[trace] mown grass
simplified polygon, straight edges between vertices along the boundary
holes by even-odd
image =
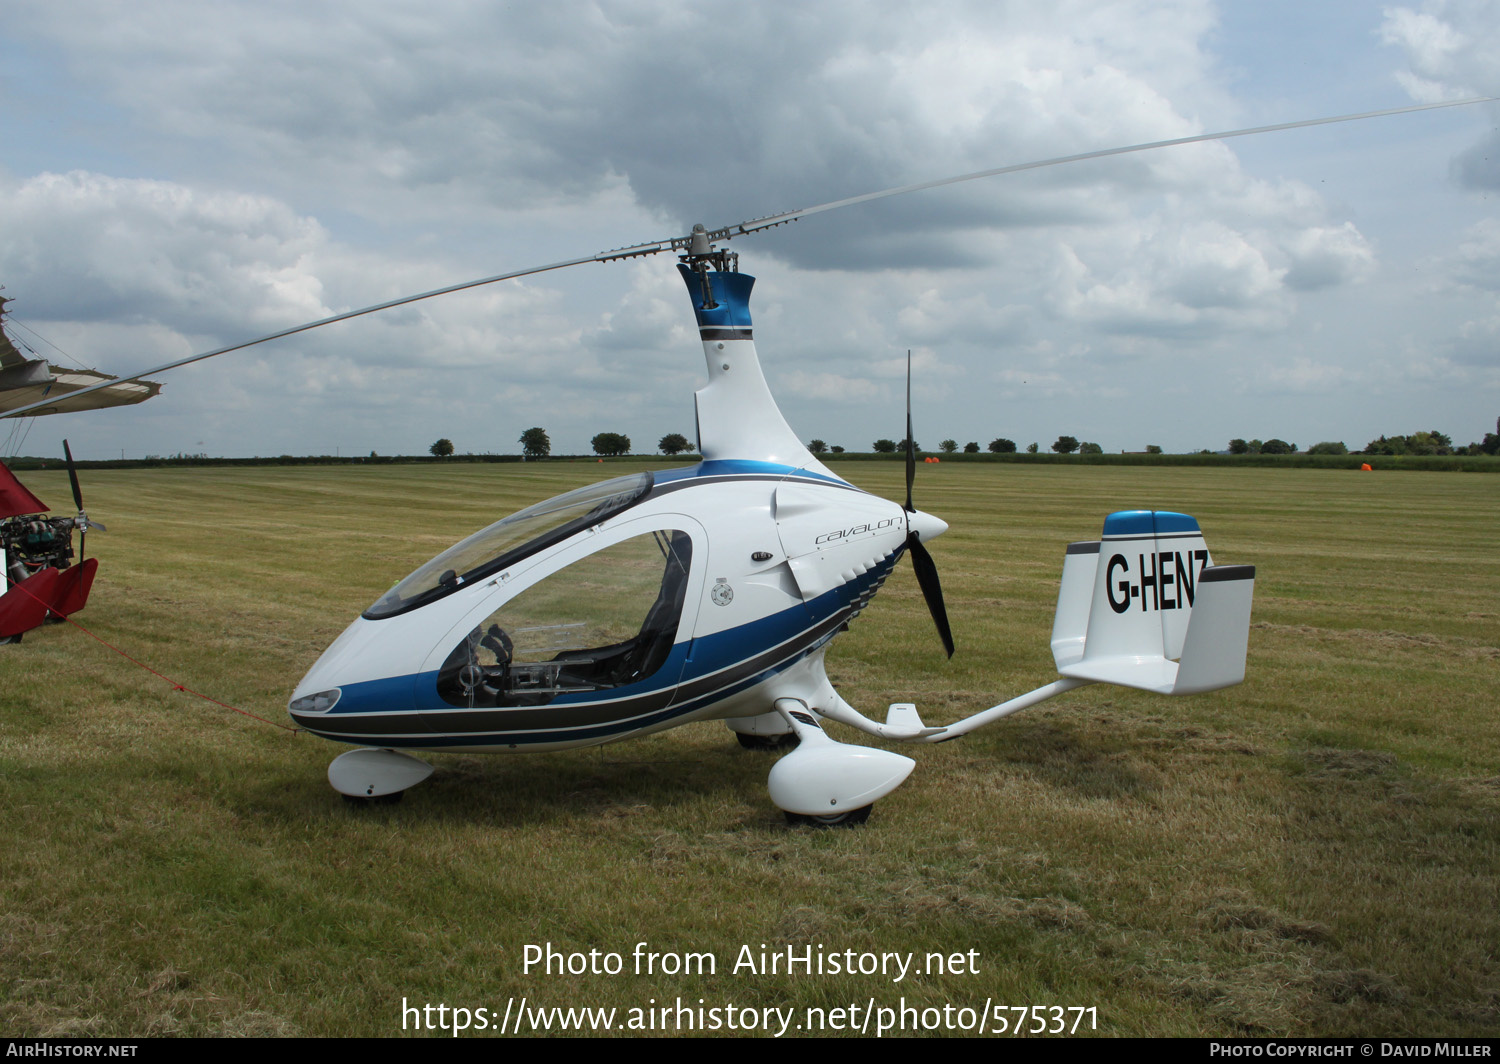
[[[1207,697],[1173,700],[1089,687],[960,741],[914,751],[919,768],[861,830],[789,831],[764,792],[770,758],[741,751],[720,724],[696,725],[632,744],[532,757],[433,755],[438,772],[394,807],[350,808],[326,786],[325,767],[341,747],[260,724],[183,694],[67,626],[47,627],[0,651],[0,1028],[14,1035],[400,1034],[402,1000],[503,1009],[510,995],[538,1004],[644,1006],[652,999],[758,1006],[1057,1004],[1096,1006],[1103,1034],[1500,1034],[1500,782],[1497,495],[1487,476],[1247,468],[943,465],[920,469],[917,502],[953,525],[935,546],[959,648],[946,662],[906,566],[830,654],[830,670],[848,701],[877,715],[888,701],[915,700],[929,721],[954,719],[1049,679],[1047,639],[1064,543],[1096,535],[1104,512],[1153,505],[1198,515],[1217,560],[1259,566],[1248,683]],[[281,722],[288,691],[327,643],[395,580],[456,539],[521,505],[633,465],[557,464],[92,471],[84,486],[91,513],[111,528],[88,539],[102,572],[82,624],[181,683]],[[741,945],[977,954],[979,975],[762,977],[730,972]],[[656,950],[713,952],[716,975],[547,977],[521,970],[527,943],[629,953],[639,940]],[[903,494],[900,463],[849,463],[847,476],[892,498]],[[25,477],[43,499],[66,500],[66,476],[52,471]]]

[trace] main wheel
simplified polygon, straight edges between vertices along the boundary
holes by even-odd
[[[872,808],[872,804],[838,813],[810,815],[783,811],[789,826],[808,826],[821,828],[838,827],[851,827],[861,825],[868,821]]]
[[[799,742],[795,732],[788,732],[777,735],[763,735],[734,732],[740,745],[745,749],[766,752],[795,748]]]

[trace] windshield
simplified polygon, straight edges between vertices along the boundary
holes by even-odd
[[[635,503],[649,491],[654,480],[649,472],[644,472],[610,480],[568,492],[519,511],[466,538],[415,570],[372,605],[362,616],[374,620],[399,614],[444,596],[475,580],[484,578],[580,529],[597,523]]]

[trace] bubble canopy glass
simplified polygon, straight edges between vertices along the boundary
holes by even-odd
[[[476,580],[485,578],[581,529],[596,524],[641,500],[651,489],[654,480],[649,471],[613,479],[571,491],[523,509],[471,535],[418,568],[379,599],[362,615],[367,619],[376,620],[401,614],[436,600]]]

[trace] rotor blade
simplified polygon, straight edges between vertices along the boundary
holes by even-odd
[[[952,658],[954,646],[936,566],[930,554],[915,533],[909,533],[906,544],[912,559],[914,571],[948,657]]]
[[[735,235],[746,234],[823,212],[889,197],[968,181],[1059,165],[1180,145],[1220,140],[1286,130],[1361,120],[1500,100],[1500,97],[1478,97],[1413,105],[1405,107],[1304,120],[1182,137],[1081,153],[1022,163],[876,191],[724,227],[709,234],[711,239],[728,239]]]
[[[914,512],[912,493],[915,473],[915,447],[914,443],[911,404],[911,352],[909,348],[907,359],[906,404],[906,495],[905,508],[907,512]]]
[[[1028,162],[872,192],[801,209],[748,220],[701,234],[709,241],[730,239],[827,211],[887,197],[1016,172],[1179,145],[1472,104],[1495,101],[1500,98],[1479,97],[1262,126],[1156,141]],[[602,262],[654,254],[669,250],[687,251],[695,238],[693,234],[648,242],[587,256],[469,281],[327,317],[246,341],[180,359],[128,376],[119,377],[71,392],[69,397],[78,397],[103,388],[133,381],[188,364],[363,315],[475,287],[591,262]],[[0,418],[17,417],[53,403],[46,399],[1,413]]]
[[[65,438],[64,445],[67,465],[73,496],[77,510],[81,513],[84,508],[74,462],[69,445]]]
[[[415,302],[497,282],[550,271],[590,262],[602,262],[648,255],[685,245],[688,238],[675,238],[598,253],[594,255],[511,272],[449,286],[377,304],[310,322],[249,340],[191,356],[148,369],[132,375],[117,377],[68,393],[70,399],[113,385],[136,380],[185,365],[342,321]],[[4,412],[0,418],[21,416],[37,408],[55,404],[56,400],[46,399]]]

